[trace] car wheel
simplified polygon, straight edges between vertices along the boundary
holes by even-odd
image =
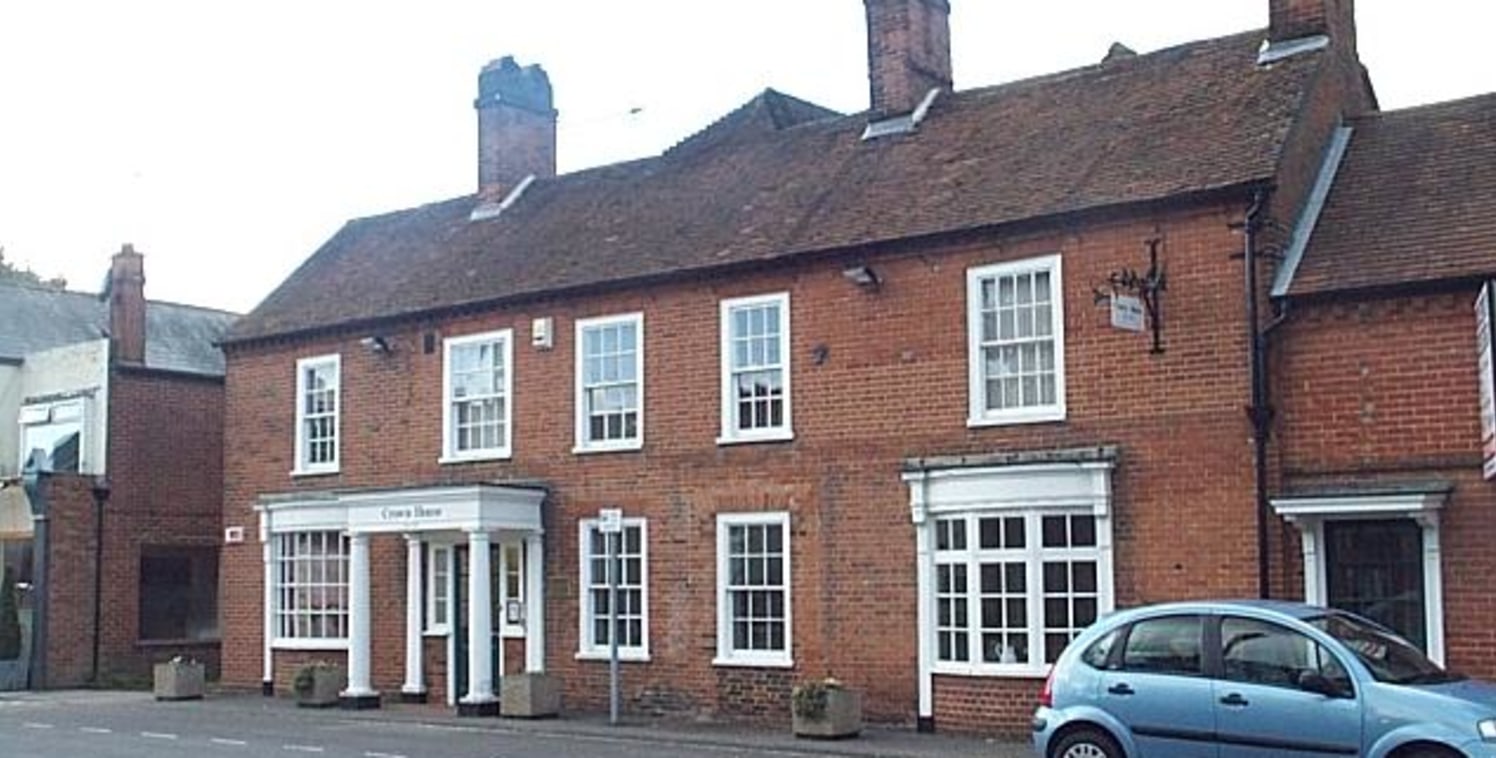
[[[1056,744],[1051,753],[1051,758],[1125,758],[1122,750],[1110,736],[1100,730],[1092,728],[1082,728],[1065,734]]]
[[[1449,758],[1458,754],[1448,751],[1436,748],[1416,748],[1412,750],[1398,754],[1398,758]]]

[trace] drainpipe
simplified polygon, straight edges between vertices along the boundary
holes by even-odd
[[[1258,596],[1265,599],[1271,597],[1269,563],[1268,526],[1269,500],[1267,490],[1267,445],[1273,413],[1267,401],[1264,336],[1259,324],[1258,259],[1258,237],[1264,224],[1265,191],[1259,190],[1254,193],[1244,222],[1244,240],[1245,294],[1247,310],[1248,354],[1250,385],[1250,403],[1246,410],[1252,426],[1253,456],[1257,543]]]
[[[110,485],[107,479],[101,476],[96,478],[92,490],[94,509],[94,577],[92,620],[92,652],[90,681],[95,686],[99,686],[101,635],[101,607],[103,562],[103,529],[104,507],[110,495]]]

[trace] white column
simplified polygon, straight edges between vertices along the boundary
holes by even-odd
[[[491,648],[493,623],[492,612],[490,551],[491,537],[486,531],[469,531],[468,611],[469,615],[468,642],[468,693],[460,699],[460,704],[479,707],[495,703]]]
[[[402,695],[421,696],[426,692],[423,681],[422,591],[423,542],[418,534],[406,534],[407,543],[406,629],[405,680],[401,689]]]
[[[265,533],[262,537],[263,587],[263,626],[262,649],[263,660],[262,679],[262,693],[267,696],[274,695],[273,641],[276,636],[276,603],[275,570],[272,535]]]
[[[526,631],[526,659],[525,670],[529,673],[542,673],[545,669],[545,612],[543,535],[538,532],[527,536],[525,541],[526,561],[525,617]]]
[[[349,621],[348,688],[341,693],[342,697],[360,699],[378,696],[371,686],[371,622],[369,534],[354,533],[350,535],[349,576]]]

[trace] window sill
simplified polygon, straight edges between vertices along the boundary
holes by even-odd
[[[652,659],[647,651],[642,652],[635,650],[620,649],[619,658],[620,662],[641,663],[649,663]],[[611,660],[610,653],[606,650],[597,651],[591,650],[576,652],[574,659],[580,661],[590,661],[607,662]]]
[[[712,660],[712,665],[718,667],[745,668],[765,668],[788,669],[793,668],[795,664],[791,658],[758,658],[728,657],[718,656]]]
[[[576,455],[586,455],[627,452],[637,452],[643,449],[642,439],[625,443],[580,445],[573,448],[571,452]]]
[[[1051,666],[1047,665],[1040,667],[1017,665],[985,667],[938,665],[931,668],[932,675],[974,678],[1045,679],[1048,675]]]
[[[438,464],[443,465],[502,461],[510,460],[512,455],[509,450],[458,455],[444,455],[438,459]]]
[[[271,644],[272,649],[287,650],[332,651],[344,651],[348,649],[350,643],[345,639],[274,639]]]
[[[720,446],[794,441],[794,432],[788,429],[760,433],[731,436],[719,436],[716,440],[716,444]]]
[[[429,638],[442,638],[447,637],[450,633],[450,628],[443,626],[426,629],[422,632],[422,636]]]
[[[967,421],[967,427],[974,428],[1036,424],[1062,422],[1066,420],[1066,413],[1064,409],[1045,409],[1040,411],[988,416],[970,417]]]
[[[302,468],[293,470],[288,474],[292,477],[308,477],[334,475],[339,473],[339,468],[335,466],[324,468]]]

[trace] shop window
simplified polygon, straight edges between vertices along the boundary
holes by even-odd
[[[217,640],[219,635],[217,599],[218,567],[217,549],[212,547],[143,546],[140,561],[139,588],[139,638],[144,641]]]

